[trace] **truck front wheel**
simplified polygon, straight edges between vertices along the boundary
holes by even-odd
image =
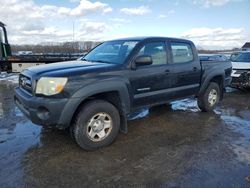
[[[102,100],[94,100],[85,104],[77,116],[74,124],[72,128],[72,132],[75,140],[80,147],[86,150],[94,150],[111,144],[119,133],[120,123],[120,118],[118,110],[110,103]]]
[[[216,106],[218,103],[220,99],[220,92],[221,92],[220,88],[218,84],[214,82],[211,82],[208,86],[204,93],[198,97],[198,105],[201,110],[205,112],[209,112],[213,110]]]

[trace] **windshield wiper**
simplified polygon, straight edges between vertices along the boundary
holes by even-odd
[[[89,61],[87,59],[83,58],[82,57],[81,61]]]
[[[84,58],[82,59],[81,60],[81,61],[85,61],[93,63],[97,62],[100,63],[105,63],[112,64],[112,62],[101,60],[89,60]]]
[[[112,62],[101,60],[92,60],[94,61],[90,61],[92,62],[105,63],[112,64]]]
[[[82,59],[80,60],[82,61],[92,62],[90,63],[95,62],[97,61],[89,60],[84,58]]]

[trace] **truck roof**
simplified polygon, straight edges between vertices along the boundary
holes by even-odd
[[[160,39],[165,40],[176,40],[186,42],[192,42],[189,40],[178,38],[169,37],[153,36],[143,36],[141,37],[131,37],[123,38],[112,40],[109,41],[125,40],[133,40],[137,41],[152,40],[162,40]]]

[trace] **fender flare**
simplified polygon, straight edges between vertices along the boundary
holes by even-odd
[[[125,133],[127,133],[127,115],[129,114],[131,106],[131,102],[129,93],[128,88],[125,82],[124,81],[116,80],[102,80],[104,81],[99,81],[96,83],[92,83],[83,87],[74,93],[71,98],[72,100],[70,101],[74,101],[73,104],[69,104],[69,107],[64,110],[66,111],[61,114],[69,114],[68,121],[69,126],[71,121],[77,109],[82,102],[88,98],[94,95],[107,92],[118,92],[120,99],[121,104],[121,108],[118,110],[120,111],[121,125],[120,130]],[[64,116],[60,118],[64,119]]]
[[[72,97],[73,98],[79,98],[81,102],[79,104],[86,99],[91,96],[101,93],[110,92],[114,91],[119,93],[119,95],[122,105],[122,110],[123,108],[125,113],[129,113],[130,111],[130,101],[128,89],[125,83],[117,80],[111,80],[109,81],[103,81],[96,83],[87,85],[78,90]]]
[[[201,85],[201,87],[198,94],[199,95],[203,94],[206,89],[213,78],[218,77],[218,76],[222,77],[222,85],[221,90],[223,90],[224,86],[224,84],[225,74],[220,71],[216,71],[208,73],[205,79]]]

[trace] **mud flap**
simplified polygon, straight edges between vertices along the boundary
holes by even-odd
[[[128,130],[127,125],[127,119],[125,115],[123,114],[121,114],[120,117],[120,122],[121,120],[120,125],[120,132],[123,132],[121,133],[127,134]]]

